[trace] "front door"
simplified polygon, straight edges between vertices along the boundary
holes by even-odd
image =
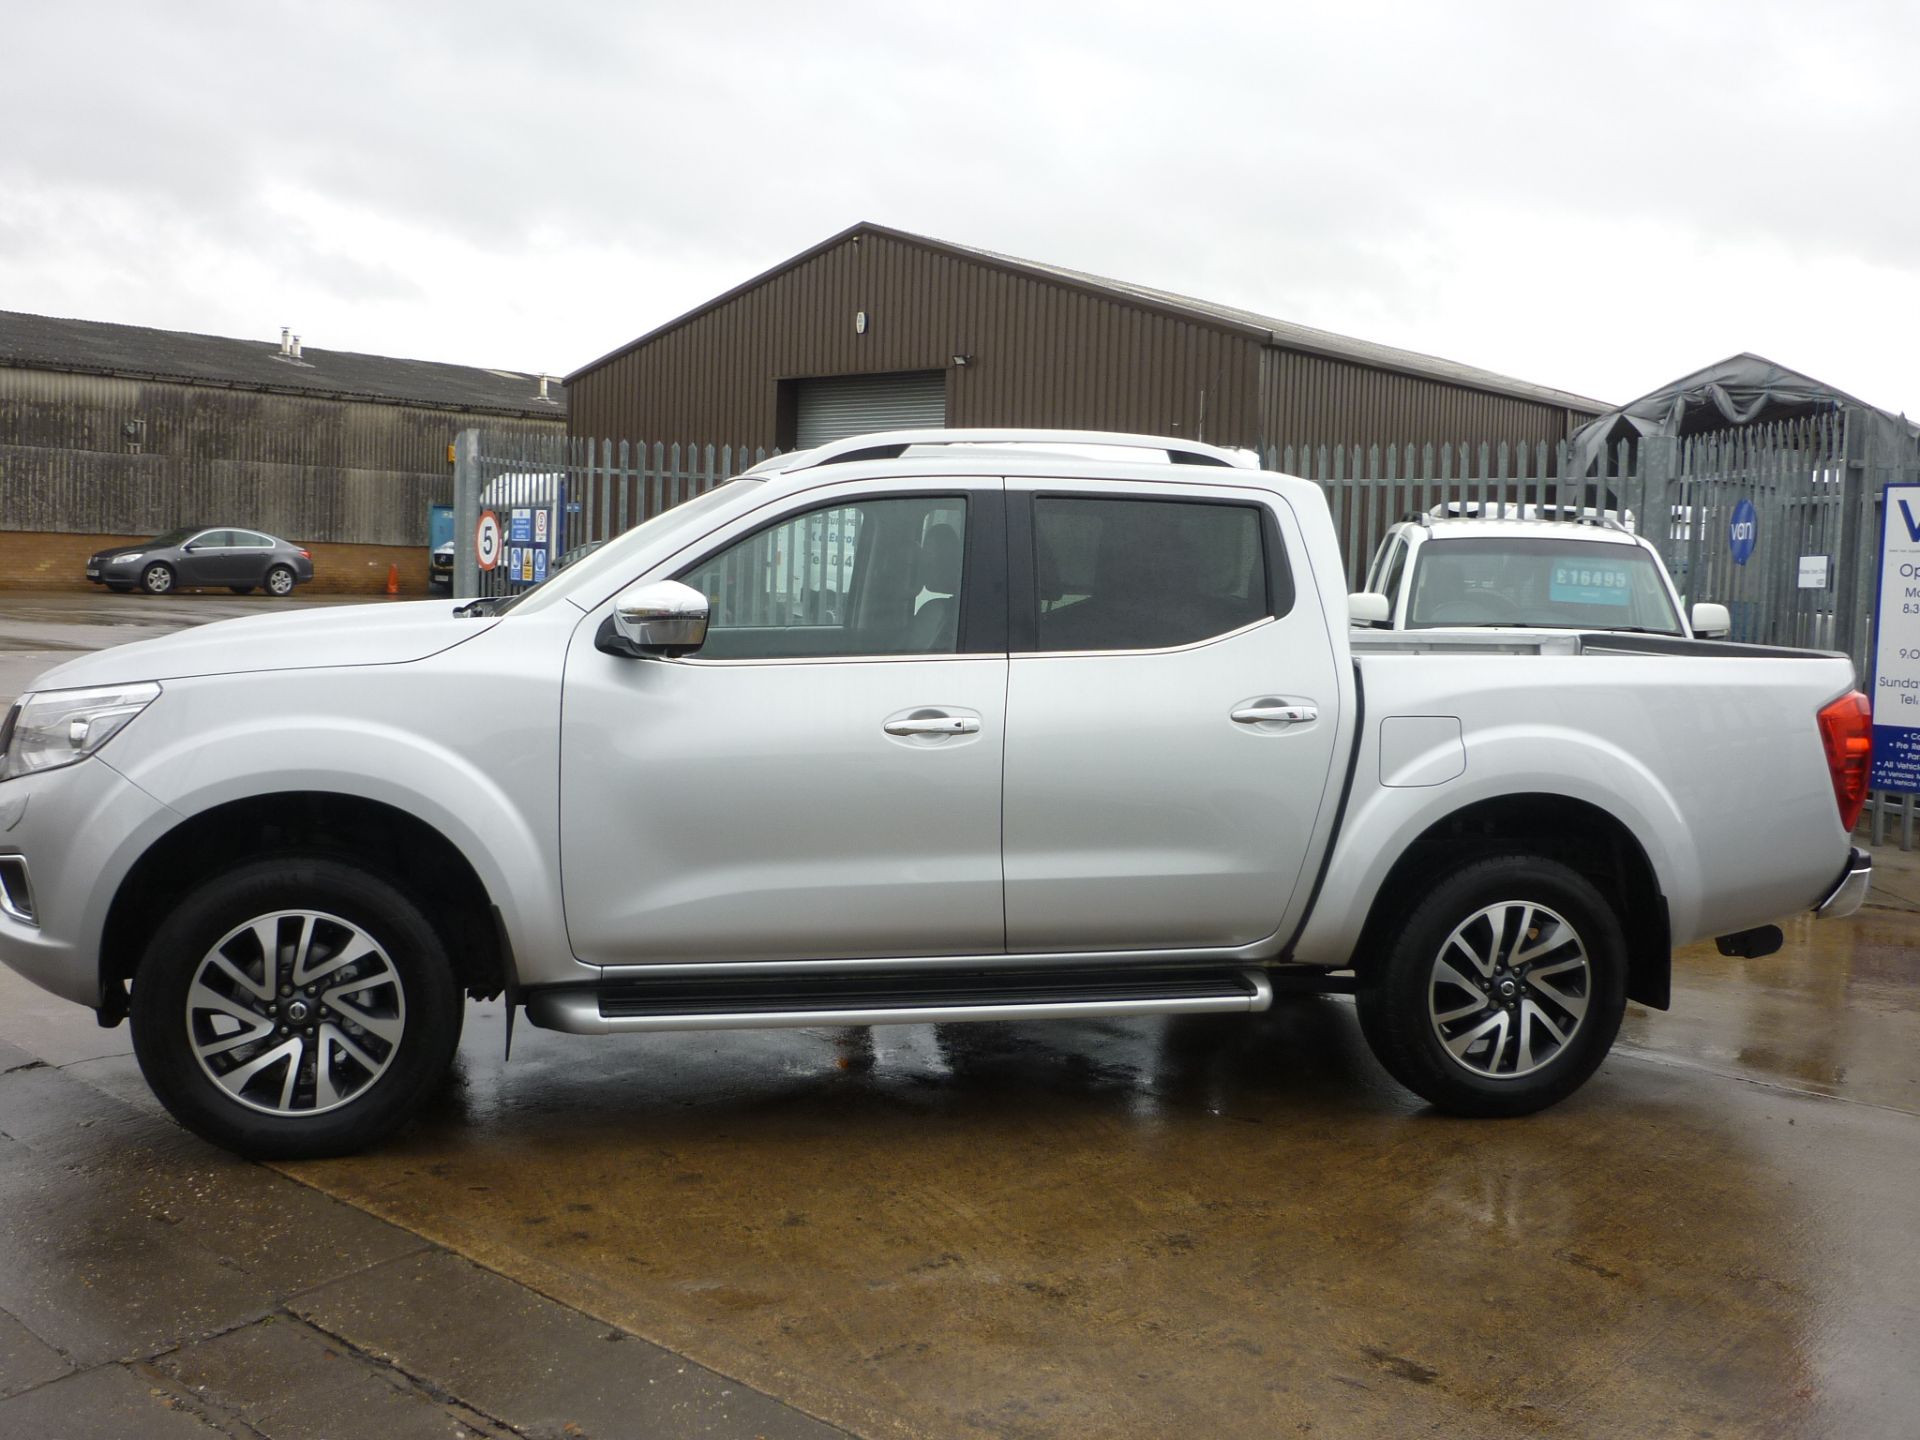
[[[995,953],[1004,949],[1000,849],[1000,791],[1008,659],[1005,652],[1003,492],[997,479],[847,485],[732,524],[703,554],[641,579],[680,578],[707,594],[711,613],[705,646],[687,659],[636,659],[602,653],[592,642],[611,604],[593,611],[574,634],[565,677],[561,788],[565,911],[574,954],[597,965]]]
[[[1009,495],[1014,650],[1009,681],[1005,783],[1005,862],[1008,947],[1017,952],[1240,946],[1261,941],[1287,922],[1312,881],[1305,864],[1322,807],[1335,804],[1334,756],[1340,697],[1336,657],[1308,575],[1300,574],[1298,603],[1288,549],[1298,550],[1298,529],[1284,503],[1268,492],[1196,485],[1179,501],[1112,481],[1082,487],[1015,488]]]
[[[182,548],[178,582],[184,586],[242,584],[237,578],[240,556],[234,545],[235,532],[224,530],[208,530],[193,538]]]

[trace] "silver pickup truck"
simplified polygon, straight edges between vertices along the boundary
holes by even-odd
[[[1516,1115],[1554,1103],[1585,1082],[1611,1046],[1627,999],[1666,1006],[1671,947],[1710,936],[1746,955],[1777,947],[1781,915],[1849,913],[1865,894],[1869,861],[1848,842],[1867,784],[1868,713],[1845,657],[1641,635],[1349,634],[1340,558],[1321,492],[1232,452],[1180,441],[1071,433],[938,431],[868,436],[781,458],[650,520],[535,590],[509,601],[428,602],[236,620],[79,659],[49,672],[11,710],[0,738],[0,961],[115,1024],[130,1013],[139,1064],[170,1112],[214,1142],[257,1156],[337,1154],[377,1140],[415,1109],[449,1069],[468,996],[506,995],[508,1017],[580,1035],[716,1027],[944,1022],[1264,1010],[1279,990],[1349,991],[1381,1064],[1434,1105],[1460,1115]]]

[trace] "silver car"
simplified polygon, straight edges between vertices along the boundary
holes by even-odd
[[[86,564],[86,578],[119,593],[139,588],[156,595],[184,588],[228,587],[235,594],[247,594],[259,587],[276,596],[288,596],[296,585],[314,578],[310,551],[262,532],[239,529],[191,527],[175,530],[144,543],[118,547],[93,554]]]

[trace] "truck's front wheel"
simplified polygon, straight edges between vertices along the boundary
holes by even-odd
[[[1506,855],[1473,862],[1443,877],[1415,908],[1383,956],[1368,969],[1358,997],[1363,1031],[1380,1062],[1396,1078],[1441,1110],[1465,1116],[1506,1116],[1532,1113],[1564,1099],[1589,1078],[1613,1044],[1625,1006],[1626,950],[1621,927],[1603,896],[1589,880],[1563,863],[1525,855]]]
[[[130,1010],[136,1057],[151,1088],[177,1120],[208,1140],[239,1153],[266,1159],[346,1154],[374,1142],[403,1122],[444,1078],[460,1036],[463,1000],[443,946],[419,906],[384,879],[330,858],[294,855],[258,860],[218,875],[189,894],[156,928],[134,978]]]

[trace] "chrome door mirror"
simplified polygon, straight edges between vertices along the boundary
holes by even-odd
[[[616,597],[613,613],[599,638],[599,649],[637,656],[675,656],[696,652],[705,641],[709,607],[706,595],[683,582],[668,580],[634,586]]]
[[[1356,592],[1349,595],[1349,616],[1351,624],[1358,625],[1382,626],[1389,624],[1391,619],[1391,603],[1387,595],[1376,592]]]
[[[1727,635],[1731,629],[1730,611],[1726,605],[1712,602],[1700,602],[1692,606],[1690,617],[1690,627],[1696,637],[1714,637]]]

